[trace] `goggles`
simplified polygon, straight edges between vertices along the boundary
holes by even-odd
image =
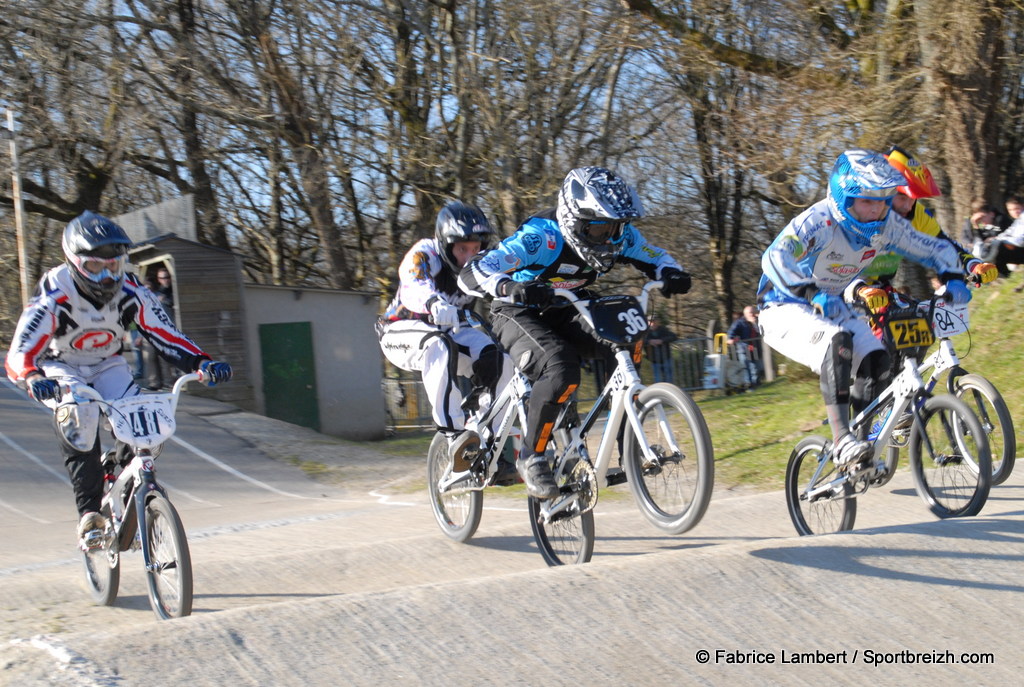
[[[119,279],[124,275],[128,259],[128,255],[122,255],[115,257],[107,258],[89,255],[73,255],[73,262],[81,274],[90,280],[99,283],[108,279],[115,280]]]
[[[861,198],[875,200],[885,200],[893,198],[898,191],[898,187],[886,187],[888,188],[870,189],[861,189],[858,193],[850,192],[847,197],[854,198]]]
[[[599,220],[577,220],[577,235],[590,245],[597,246],[609,243],[617,243],[623,239],[623,229],[628,220],[621,219],[617,220],[603,219]]]

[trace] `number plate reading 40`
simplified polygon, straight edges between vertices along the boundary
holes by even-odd
[[[934,341],[934,336],[925,318],[916,318],[893,321],[888,324],[896,349],[902,349],[921,346],[930,346]]]

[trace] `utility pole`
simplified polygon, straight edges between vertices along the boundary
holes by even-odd
[[[28,303],[29,295],[28,262],[23,219],[23,209],[16,137],[14,127],[14,112],[9,107],[6,111],[7,117],[7,130],[0,129],[0,138],[9,138],[10,152],[12,163],[12,195],[14,211],[22,303],[23,308]]]

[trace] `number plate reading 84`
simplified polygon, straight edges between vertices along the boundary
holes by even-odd
[[[923,346],[930,346],[934,341],[933,332],[924,318],[911,318],[892,321],[888,323],[893,342],[897,349],[902,349]]]
[[[648,328],[648,323],[638,300],[631,296],[610,296],[593,300],[590,305],[591,315],[593,319],[596,333],[602,340],[618,344],[631,344],[643,338]]]

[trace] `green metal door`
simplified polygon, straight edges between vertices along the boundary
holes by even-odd
[[[267,416],[310,428],[319,432],[320,428],[311,322],[295,322],[291,323],[265,324],[259,326],[265,408]]]

